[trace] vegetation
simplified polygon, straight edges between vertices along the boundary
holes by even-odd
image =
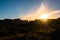
[[[40,20],[29,21],[29,23],[27,20],[15,19],[11,20],[13,19],[8,19],[0,20],[0,40],[59,40],[60,38],[59,39],[60,35],[60,18],[56,19],[47,19],[49,20],[45,23]]]

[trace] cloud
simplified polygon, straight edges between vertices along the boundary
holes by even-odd
[[[60,17],[60,10],[55,10],[51,12],[50,11],[49,17],[50,15],[50,19],[55,19],[59,17]]]
[[[60,13],[60,10],[54,10],[56,11],[52,11],[51,13]]]

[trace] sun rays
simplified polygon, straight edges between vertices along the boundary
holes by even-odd
[[[25,20],[29,20],[42,19],[50,19],[57,18],[59,16],[55,15],[60,12],[60,10],[55,10],[51,11],[53,10],[49,8],[47,4],[49,3],[42,2],[42,4],[37,8],[38,9],[34,11],[30,14],[27,14],[27,15],[20,17]],[[44,13],[45,13],[45,14],[44,15]]]

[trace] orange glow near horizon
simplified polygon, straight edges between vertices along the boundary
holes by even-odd
[[[41,15],[40,15],[39,19],[43,21],[43,22],[47,22],[49,17],[50,16],[46,13]]]

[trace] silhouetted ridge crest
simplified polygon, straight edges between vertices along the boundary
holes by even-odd
[[[60,39],[59,36],[60,38],[60,18],[56,19],[48,19],[47,23],[46,24],[41,22],[43,21],[39,19],[31,21],[28,22],[27,20],[15,19],[8,19],[0,20],[0,37],[3,37],[4,40],[4,37],[8,37],[5,39],[9,39],[9,38],[13,40],[13,39],[17,38],[16,39],[22,40],[26,39],[31,40],[36,40],[34,39],[39,40],[45,40],[46,39],[51,40],[55,40],[56,38],[56,40]],[[40,37],[41,37],[41,38],[40,39]]]

